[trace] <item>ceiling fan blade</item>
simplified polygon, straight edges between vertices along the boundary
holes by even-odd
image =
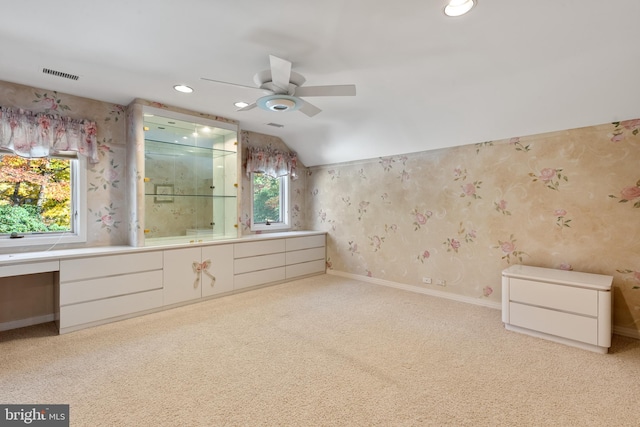
[[[252,86],[248,86],[239,84],[216,80],[203,77],[201,77],[201,80],[209,81],[212,82],[222,84],[239,87],[248,89],[257,90],[264,92],[272,93],[274,92],[261,88]]]
[[[303,100],[299,100],[303,102],[299,110],[300,111],[309,117],[312,117],[321,112],[322,110],[310,103]]]
[[[253,103],[248,105],[237,110],[235,111],[245,111],[250,110],[256,107],[257,105],[257,103],[255,102]]]
[[[286,60],[270,55],[269,58],[270,58],[271,76],[273,85],[282,90],[282,93],[288,93],[289,83],[290,80],[292,63]]]
[[[294,94],[296,96],[356,96],[356,85],[329,85],[327,86],[306,86],[296,88]]]

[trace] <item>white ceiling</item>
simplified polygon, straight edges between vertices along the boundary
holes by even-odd
[[[640,117],[640,0],[478,0],[477,7],[464,17],[448,18],[442,12],[446,0],[325,0],[314,2],[302,0],[112,0],[100,2],[81,0],[12,1],[0,14],[0,80],[126,105],[136,97],[239,120],[241,128],[282,137],[307,166],[365,159],[580,127]],[[358,96],[305,98],[324,111],[311,119],[300,112],[235,111],[234,101],[254,102],[257,97],[254,90],[202,81],[202,77],[253,86],[253,74],[269,67],[269,53],[293,61],[293,70],[307,78],[306,86],[355,83]],[[44,67],[81,76],[77,82],[41,73]],[[179,82],[194,87],[195,93],[187,95],[172,90]],[[270,122],[284,124],[283,129],[265,125]]]

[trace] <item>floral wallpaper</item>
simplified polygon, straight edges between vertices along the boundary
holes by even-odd
[[[446,149],[310,168],[308,177],[307,228],[328,231],[327,265],[329,269],[486,300],[500,304],[501,271],[513,263],[612,275],[614,279],[614,326],[637,333],[640,321],[640,119],[622,122]],[[422,277],[432,278],[432,284],[422,284]],[[437,286],[437,280],[445,280],[445,286]]]
[[[119,105],[58,93],[54,91],[29,87],[0,81],[0,104],[5,107],[21,108],[38,113],[53,113],[76,119],[87,119],[96,122],[99,154],[99,162],[95,164],[88,163],[87,180],[87,246],[101,246],[126,244],[126,231],[127,215],[125,161],[125,126],[124,121],[125,107]],[[16,248],[8,249],[0,248],[2,252],[15,252]],[[79,245],[59,245],[58,248],[71,247]],[[37,247],[25,247],[24,250],[37,250]]]
[[[299,165],[299,179],[292,181],[291,207],[293,228],[328,231],[327,265],[329,269],[410,285],[422,286],[499,305],[501,270],[515,263],[612,275],[614,279],[614,326],[620,331],[640,331],[640,168],[640,119],[538,135],[517,137],[452,148],[310,168]],[[74,118],[94,120],[98,125],[99,163],[88,166],[87,201],[88,246],[133,245],[140,234],[137,207],[132,205],[144,188],[134,168],[127,169],[126,159],[138,149],[126,141],[137,138],[125,123],[136,108],[143,108],[139,100],[128,107],[0,81],[0,105],[40,112],[57,112]],[[242,172],[239,226],[242,234],[249,234],[250,205],[249,181]],[[243,131],[241,145],[268,146],[287,151],[285,143],[278,137]],[[422,277],[432,278],[432,284],[422,284]],[[443,280],[446,286],[437,286],[437,280]],[[0,248],[0,253],[16,251]],[[169,107],[143,102],[161,108]]]

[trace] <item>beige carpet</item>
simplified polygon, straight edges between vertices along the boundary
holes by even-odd
[[[0,403],[70,403],[72,426],[530,426],[640,426],[640,341],[614,336],[611,354],[601,355],[504,330],[497,310],[427,296],[332,276],[318,276],[59,336],[51,324],[0,333]]]

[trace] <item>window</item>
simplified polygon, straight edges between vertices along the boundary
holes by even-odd
[[[85,161],[71,156],[66,157],[67,152],[57,156],[41,158],[26,158],[10,154],[0,154],[0,246],[11,246],[42,245],[86,241],[85,176]]]
[[[271,230],[281,230],[290,228],[289,219],[289,187],[288,183],[289,179],[288,175],[276,178],[260,173],[253,172],[251,176],[252,209],[251,228],[252,231]]]

